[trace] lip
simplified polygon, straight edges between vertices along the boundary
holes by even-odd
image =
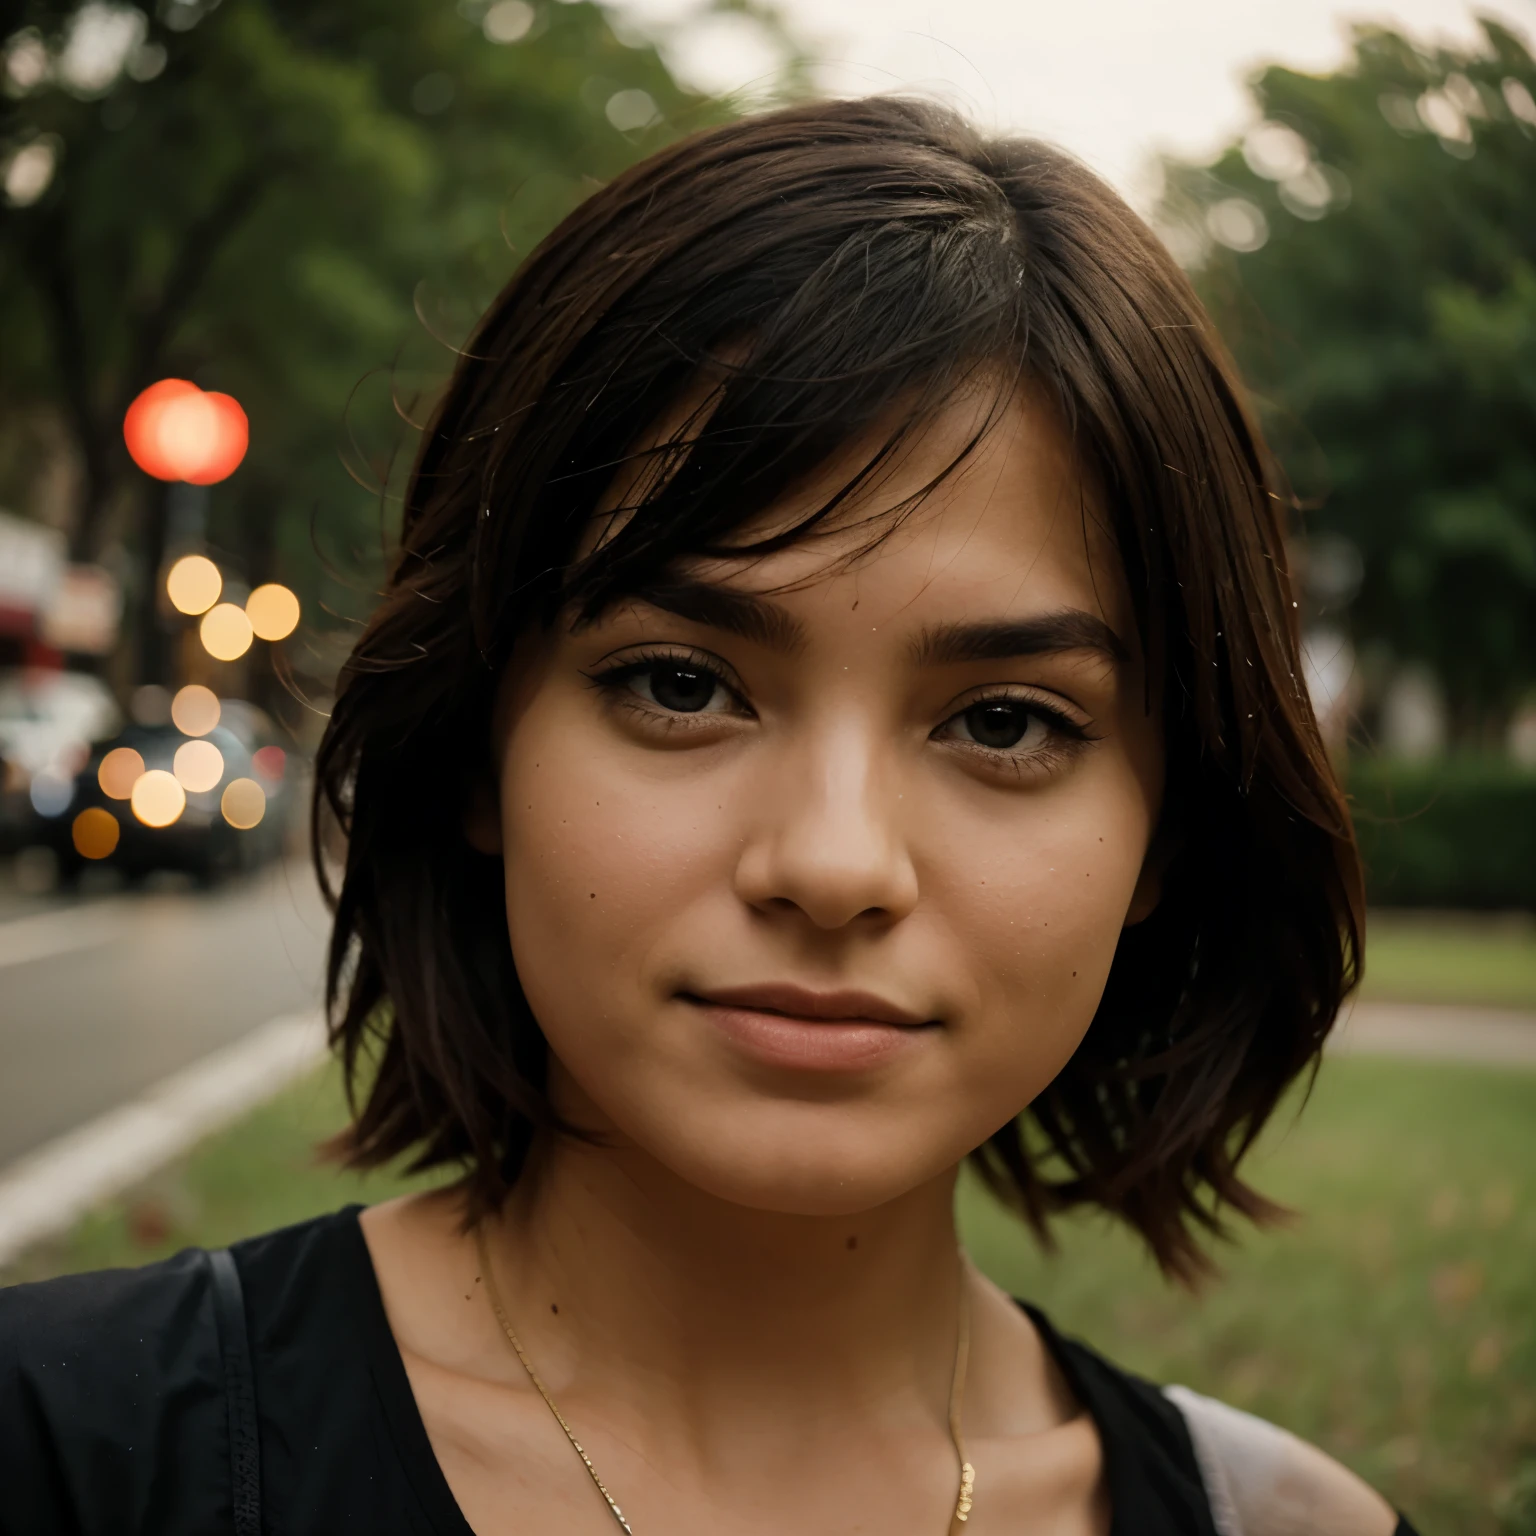
[[[790,984],[772,983],[681,994],[683,999],[700,1010],[740,1051],[762,1064],[799,1071],[848,1071],[871,1067],[912,1046],[935,1021],[916,1014],[874,994],[855,990],[817,991]]]

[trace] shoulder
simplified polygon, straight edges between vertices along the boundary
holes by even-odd
[[[1107,1490],[1113,1507],[1136,1511],[1135,1530],[1148,1536],[1226,1536],[1212,1522],[1210,1504],[1183,1415],[1156,1385],[1116,1365],[1081,1340],[1060,1334],[1040,1310],[1025,1303],[1024,1308],[1062,1371],[1075,1398],[1093,1420],[1100,1439]]]
[[[1178,1409],[1186,1423],[1220,1536],[1283,1536],[1294,1531],[1306,1531],[1315,1536],[1392,1536],[1398,1525],[1396,1513],[1367,1483],[1313,1445],[1270,1422],[1180,1386],[1167,1387],[1163,1395]]]
[[[319,1321],[329,1314],[350,1312],[355,1305],[360,1263],[367,1256],[358,1225],[359,1206],[350,1207],[238,1242],[230,1248],[238,1263],[255,1347],[261,1347],[260,1333],[286,1333],[303,1319]]]
[[[0,1388],[9,1404],[24,1384],[34,1400],[68,1399],[85,1408],[123,1394],[136,1402],[154,1383],[145,1373],[151,1362],[212,1363],[217,1355],[205,1325],[210,1323],[208,1262],[203,1251],[188,1249],[170,1259],[138,1269],[97,1271],[0,1289]]]
[[[208,1530],[231,1505],[226,1386],[211,1266],[203,1249],[193,1249],[142,1268],[93,1272],[0,1289],[0,1484],[8,1490],[0,1506],[0,1536],[45,1530],[173,1533]],[[315,1310],[304,1301],[332,1294],[335,1249],[357,1225],[349,1211],[234,1245],[252,1335],[258,1321],[279,1334],[301,1320],[312,1337]]]
[[[149,1529],[165,1515],[164,1530],[179,1529],[157,1486],[168,1457],[193,1452],[180,1472],[184,1500],[222,1499],[223,1487],[202,1448],[223,1445],[223,1387],[207,1260],[200,1250],[189,1250],[171,1259],[140,1269],[77,1275],[0,1290],[0,1479],[8,1488],[0,1531]]]
[[[1062,1337],[1035,1308],[1027,1308],[1100,1430],[1113,1501],[1168,1511],[1170,1529],[1198,1531],[1215,1536],[1391,1536],[1410,1531],[1384,1499],[1357,1476],[1315,1447],[1276,1425],[1180,1386],[1162,1387],[1116,1365],[1079,1340]]]

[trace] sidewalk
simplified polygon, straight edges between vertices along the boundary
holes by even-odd
[[[1423,1059],[1450,1060],[1497,1066],[1536,1067],[1536,1014],[1471,1006],[1360,1001],[1346,1005],[1328,1045],[1329,1053],[1383,1055]]]

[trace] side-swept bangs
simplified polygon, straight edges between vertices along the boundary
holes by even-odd
[[[1103,1001],[1080,1050],[1025,1117],[975,1154],[981,1175],[1044,1235],[1051,1211],[1096,1202],[1133,1224],[1170,1272],[1191,1274],[1224,1206],[1259,1218],[1272,1208],[1237,1176],[1238,1162],[1292,1080],[1313,1062],[1357,969],[1362,888],[1349,822],[1303,687],[1278,481],[1223,350],[1188,283],[1145,225],[1097,178],[1059,151],[1029,140],[985,140],[949,111],[903,99],[801,105],[705,132],[665,149],[590,197],[530,255],[482,321],[430,426],[406,494],[399,548],[379,607],[348,662],[317,760],[316,859],[335,913],[326,996],[355,1111],[341,1148],[352,1163],[464,1164],[473,1212],[496,1206],[519,1175],[534,1132],[555,1125],[544,1092],[546,1045],[520,991],[506,928],[500,862],[472,852],[461,829],[467,783],[488,768],[491,696],[519,636],[664,578],[682,558],[781,547],[874,487],[912,433],[963,392],[989,388],[999,410],[1023,381],[1050,398],[1099,488],[1122,558],[1168,746],[1168,798],[1158,844],[1170,861],[1158,911],[1123,936]],[[792,527],[761,535],[761,515],[854,444],[876,443],[840,490]],[[323,857],[335,827],[346,839],[339,885]],[[586,538],[600,509],[610,517],[603,538]],[[616,509],[604,501],[618,483],[634,488]],[[650,448],[660,420],[686,415]]]

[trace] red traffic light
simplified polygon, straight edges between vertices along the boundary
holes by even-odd
[[[168,378],[148,387],[131,403],[124,420],[124,438],[133,461],[145,472],[161,480],[210,485],[229,477],[244,458],[249,440],[248,420],[241,406],[230,395],[203,391],[190,381]]]

